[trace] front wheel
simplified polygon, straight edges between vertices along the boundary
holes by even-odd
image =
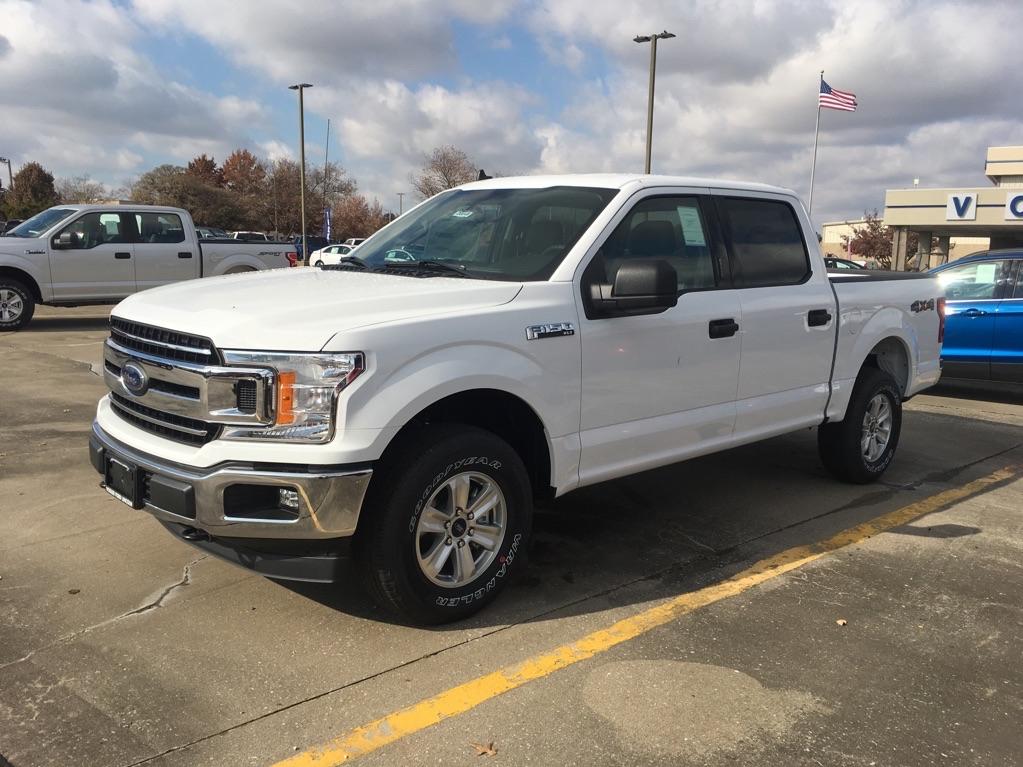
[[[324,264],[325,263],[321,260],[317,260],[314,264],[314,266],[318,267],[322,267]]]
[[[35,302],[31,292],[19,281],[0,276],[0,332],[19,330],[26,326],[33,316],[35,308]]]
[[[523,563],[532,517],[531,491],[526,469],[516,452],[498,436],[476,427],[440,424],[422,428],[407,438],[386,456],[373,479],[356,542],[356,551],[370,590],[380,604],[402,620],[422,624],[438,624],[468,617],[491,602]]]
[[[866,368],[860,375],[855,386],[843,421],[824,424],[818,428],[818,446],[820,456],[826,468],[842,481],[858,484],[865,484],[877,480],[886,471],[894,457],[900,437],[902,417],[902,398],[898,385],[892,376],[876,368]]]

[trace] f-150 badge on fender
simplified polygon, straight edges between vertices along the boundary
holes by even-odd
[[[536,340],[561,336],[573,336],[575,332],[573,323],[562,322],[560,323],[550,323],[527,326],[526,333],[527,340]]]

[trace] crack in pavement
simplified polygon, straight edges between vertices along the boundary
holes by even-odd
[[[60,645],[69,643],[84,635],[131,617],[144,614],[161,607],[175,591],[190,585],[192,577],[191,572],[194,566],[210,556],[204,554],[189,562],[184,566],[181,578],[177,581],[164,588],[154,597],[148,599],[143,605],[105,620],[70,633],[42,646],[32,650],[20,658],[0,664],[0,670],[25,662],[39,653]]]
[[[289,703],[267,712],[133,762],[123,767],[138,767],[293,709],[419,663],[520,626],[542,620],[553,614],[570,609],[591,600],[598,599],[639,584],[664,578],[684,567],[691,568],[700,579],[743,560],[737,554],[742,547],[762,539],[855,507],[854,502],[753,537],[717,550],[700,543],[709,552],[687,562],[674,562],[658,570],[583,596],[525,618],[477,635],[332,688]],[[893,497],[900,492],[910,492],[929,482],[946,482],[972,467],[997,458],[1022,447],[1022,442],[1011,447],[951,469],[932,473],[906,486],[893,486],[890,490],[867,495]]]

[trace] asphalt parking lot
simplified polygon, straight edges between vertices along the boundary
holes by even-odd
[[[495,606],[465,623],[427,630],[391,624],[358,589],[275,583],[203,555],[102,492],[85,452],[92,411],[104,388],[96,372],[108,309],[42,310],[28,330],[0,339],[0,766],[326,765],[356,757],[365,764],[644,765],[1009,765],[1023,762],[1023,397],[1014,392],[945,387],[908,403],[899,455],[883,483],[865,488],[839,484],[824,474],[809,431],[582,490],[538,510],[530,570]]]

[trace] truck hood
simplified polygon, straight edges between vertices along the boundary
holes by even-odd
[[[273,270],[193,280],[144,291],[122,301],[111,314],[124,319],[210,338],[220,348],[278,351],[319,351],[335,334],[364,326],[474,308],[492,307],[511,301],[521,289],[521,284],[452,277],[422,278],[299,267],[291,270]]]

